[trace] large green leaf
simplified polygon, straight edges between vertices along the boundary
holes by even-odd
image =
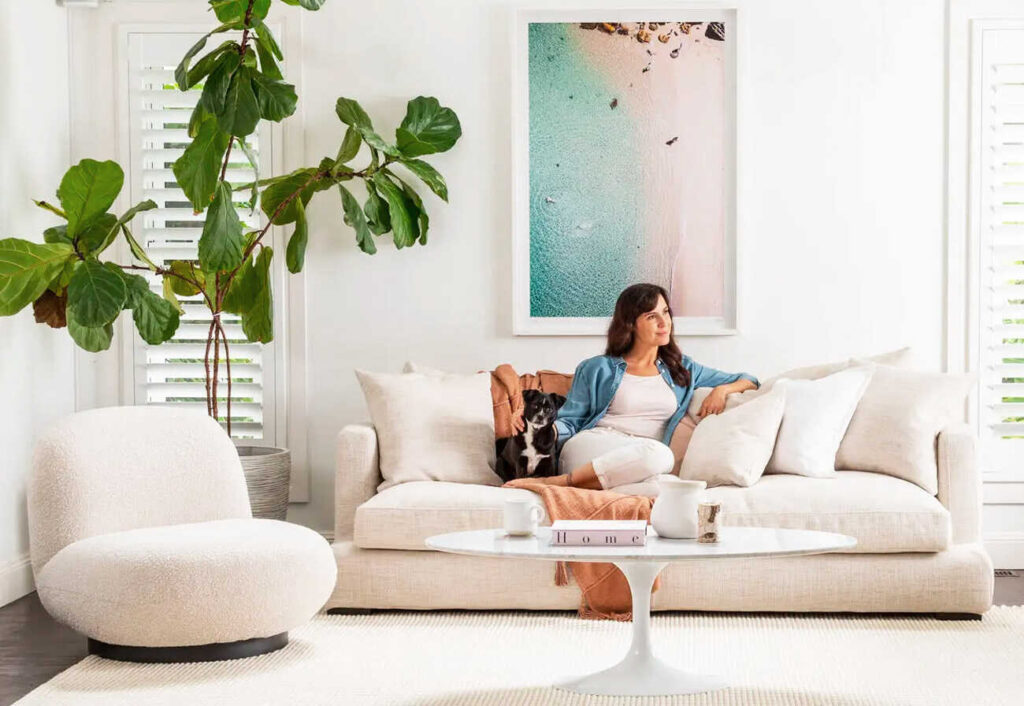
[[[244,243],[242,224],[234,207],[231,187],[225,182],[220,182],[217,187],[214,198],[207,212],[202,234],[198,246],[200,264],[203,270],[210,273],[234,270],[242,261]]]
[[[296,6],[300,6],[308,10],[315,11],[322,7],[326,0],[281,0],[286,4]]]
[[[252,83],[256,93],[260,114],[264,119],[279,122],[294,113],[297,101],[297,96],[294,86],[282,81],[272,80],[255,71],[252,75]]]
[[[418,228],[410,209],[412,205],[399,187],[389,180],[383,172],[379,171],[374,173],[373,178],[374,185],[387,200],[396,247],[400,249],[414,244],[418,236]]]
[[[422,246],[427,244],[427,235],[429,227],[429,217],[424,207],[420,196],[412,187],[403,180],[399,179],[403,193],[408,200],[407,205],[409,209],[411,217],[417,221],[419,233],[419,242]]]
[[[344,212],[344,222],[355,229],[358,248],[368,254],[374,254],[377,250],[370,230],[358,203],[354,196],[342,185],[338,184]]]
[[[72,244],[72,240],[67,234],[67,227],[65,223],[60,225],[51,227],[43,231],[43,238],[45,243],[63,243]]]
[[[222,55],[226,52],[233,52],[236,54],[240,49],[240,45],[232,39],[224,42],[215,49],[205,55],[191,67],[187,74],[187,82],[189,87],[195,86],[215,68]]]
[[[73,257],[73,249],[70,244],[63,242],[40,244],[14,238],[0,239],[0,316],[12,315],[37,299],[56,277],[60,274],[69,258]]]
[[[91,159],[84,159],[65,173],[57,192],[58,197],[68,220],[66,233],[75,240],[81,232],[112,205],[123,185],[124,173],[120,166],[112,161],[99,162]]]
[[[250,0],[208,0],[217,17],[222,22],[244,19],[245,14]],[[270,0],[254,0],[252,18],[264,19],[268,13],[270,5]]]
[[[299,200],[297,204],[298,208],[295,231],[287,243],[286,256],[286,264],[289,271],[293,274],[299,273],[303,269],[306,248],[308,243],[308,225],[304,208]]]
[[[139,261],[145,264],[151,271],[155,272],[159,269],[155,263],[150,259],[134,237],[126,224],[121,224],[121,230],[124,235],[133,256]]]
[[[333,166],[336,169],[355,157],[358,152],[362,140],[360,132],[352,126],[348,126],[343,141],[340,147]]]
[[[133,319],[141,337],[148,343],[152,345],[158,345],[170,339],[177,329],[180,321],[180,316],[174,305],[153,292],[147,287],[144,293],[140,293],[138,300],[133,308]]]
[[[266,186],[262,192],[260,202],[261,208],[274,224],[279,225],[295,222],[298,217],[298,207],[295,203],[301,199],[302,206],[308,204],[316,187],[313,179],[317,170],[310,168],[303,168],[276,180]],[[288,203],[275,218],[274,215],[280,205],[296,191],[300,191],[300,195]]]
[[[256,155],[248,144],[244,138],[234,138],[246,157],[253,171],[255,180],[249,184],[251,189],[249,202],[250,214],[254,211],[256,206],[258,197],[259,171],[259,162]],[[237,186],[232,188],[237,190]]]
[[[343,97],[339,97],[336,102],[336,112],[340,120],[347,125],[355,127],[358,129],[372,129],[372,123],[369,116],[359,103],[353,99]]]
[[[86,226],[81,229],[78,235],[78,246],[80,251],[87,254],[97,254],[103,251],[116,236],[120,224],[118,219],[113,213],[103,213]]]
[[[263,247],[253,266],[252,272],[255,282],[255,295],[250,304],[247,311],[242,315],[242,324],[243,332],[249,341],[265,343],[271,342],[273,338],[273,309],[270,270],[273,248]]]
[[[226,109],[227,97],[233,78],[240,64],[239,55],[229,52],[220,55],[205,82],[202,93],[197,105],[197,111],[200,107],[210,115],[221,115]]]
[[[223,310],[242,316],[242,328],[248,340],[266,343],[273,339],[273,311],[269,269],[273,253],[272,248],[262,247],[257,257],[248,259],[238,271],[223,301]]]
[[[174,164],[172,168],[176,179],[196,211],[202,211],[207,207],[216,188],[222,158],[231,138],[220,130],[216,118],[210,117],[201,123],[198,134]]]
[[[196,54],[203,49],[209,37],[215,34],[241,28],[243,22],[239,19],[224,23],[205,35],[188,50],[175,70],[175,80],[180,90],[184,91],[191,87],[188,81],[189,64]]]
[[[422,160],[412,159],[407,159],[399,162],[420,179],[438,196],[443,200],[447,202],[448,196],[447,186],[444,177],[430,165]]]
[[[157,209],[157,204],[153,201],[148,199],[137,204],[124,213],[121,217],[116,219],[104,236],[102,241],[99,245],[93,252],[98,253],[104,251],[113,241],[116,237],[119,229],[133,219],[138,213],[150,210]],[[86,237],[83,233],[82,241],[86,241]],[[143,259],[148,262],[148,257]],[[102,216],[100,220],[104,220]]]
[[[234,136],[245,137],[254,131],[260,119],[260,105],[253,87],[251,71],[245,67],[234,73],[226,97],[224,111],[218,114],[219,128],[224,132]]]
[[[379,235],[389,232],[391,229],[391,222],[387,202],[382,199],[374,186],[372,181],[365,181],[368,197],[364,207],[367,224],[372,233]]]
[[[113,322],[124,307],[127,299],[127,290],[123,278],[96,260],[86,260],[75,272],[67,288],[69,310],[73,311],[72,317],[82,326],[95,328]]]
[[[175,260],[169,264],[168,269],[173,273],[180,276],[170,276],[171,287],[175,294],[183,296],[193,296],[201,291],[183,277],[190,279],[198,278],[203,281],[204,275],[200,270],[196,270],[191,262],[180,260]]]
[[[404,156],[411,157],[446,151],[454,145],[461,135],[461,126],[454,111],[440,105],[436,98],[420,96],[408,102],[406,115],[396,133],[398,148]]]
[[[123,309],[135,309],[139,304],[147,292],[150,292],[149,284],[145,277],[138,275],[126,272],[111,263],[107,263],[115,273],[120,275],[125,284],[127,295]]]
[[[70,336],[79,347],[89,352],[100,352],[109,348],[112,340],[113,332],[112,324],[107,324],[100,327],[84,327],[74,319],[74,311],[69,307],[67,314],[67,325]]]
[[[255,23],[256,33],[256,49],[259,59],[260,67],[264,75],[270,79],[279,80],[284,78],[276,61],[284,59],[282,53],[270,29],[262,22]]]
[[[336,113],[342,122],[358,130],[365,142],[372,147],[393,156],[399,156],[398,148],[387,143],[373,130],[372,123],[368,115],[357,101],[343,97],[339,97],[336,102]]]

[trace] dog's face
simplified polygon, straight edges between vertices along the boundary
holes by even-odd
[[[537,390],[524,390],[522,394],[524,402],[524,419],[531,428],[543,428],[553,423],[558,410],[565,401],[563,396],[555,394],[547,394]]]

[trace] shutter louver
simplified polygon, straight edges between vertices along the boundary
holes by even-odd
[[[1024,30],[1020,29],[994,29],[981,32],[979,71],[981,75],[981,90],[977,124],[980,152],[977,156],[980,194],[978,199],[981,253],[980,336],[980,429],[986,470],[1009,471],[1020,467],[1024,452]]]
[[[190,116],[202,91],[202,83],[187,92],[179,91],[174,79],[174,64],[199,35],[184,34],[133,35],[134,48],[129,74],[129,117],[131,124],[131,159],[133,202],[151,198],[159,208],[142,213],[134,220],[133,231],[155,263],[164,266],[175,260],[195,261],[205,215],[196,213],[175,180],[171,167],[191,141],[186,132]],[[135,335],[136,403],[206,409],[204,355],[211,316],[200,295],[178,297],[184,311],[179,328],[171,340],[159,346],[150,346]],[[229,341],[231,366],[232,437],[261,445],[274,443],[273,404],[273,355],[270,345],[247,343],[237,315],[220,315]],[[234,146],[225,177],[233,186],[253,181],[256,177],[242,150]],[[259,229],[264,223],[260,210],[251,211],[242,202],[250,198],[248,189],[234,193],[239,217],[248,229]],[[264,125],[246,140],[261,163],[269,164],[269,130]],[[226,423],[227,371],[222,348],[218,390],[221,424]],[[148,274],[153,291],[163,294],[160,278]]]

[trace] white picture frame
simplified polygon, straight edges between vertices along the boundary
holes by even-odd
[[[530,221],[529,102],[529,25],[536,22],[659,22],[668,20],[674,22],[724,22],[733,39],[725,43],[725,141],[724,162],[723,304],[722,316],[674,316],[674,334],[691,336],[732,335],[738,333],[737,254],[737,56],[739,13],[735,7],[711,9],[676,7],[666,9],[564,9],[520,8],[515,13],[512,36],[512,112],[511,117],[513,229],[513,335],[605,335],[612,317],[608,316],[533,316],[530,309],[531,280],[530,265],[531,225]]]

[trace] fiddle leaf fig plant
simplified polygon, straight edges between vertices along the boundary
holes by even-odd
[[[304,268],[309,237],[308,206],[314,195],[337,186],[343,221],[354,230],[357,247],[366,254],[376,253],[375,238],[390,232],[398,249],[427,243],[429,220],[423,200],[413,185],[417,180],[445,202],[449,196],[444,177],[421,157],[451,150],[462,134],[457,114],[431,97],[413,97],[391,143],[377,131],[365,109],[354,99],[339,97],[334,108],[344,131],[336,154],[285,175],[260,178],[255,156],[247,139],[264,119],[279,123],[294,114],[299,96],[281,71],[282,51],[266,22],[272,0],[208,0],[219,24],[188,49],[173,74],[179,90],[202,89],[188,123],[189,144],[172,166],[174,178],[197,214],[205,213],[196,259],[164,261],[152,258],[130,229],[134,217],[159,206],[152,200],[142,201],[119,215],[110,211],[124,187],[124,171],[116,162],[84,159],[65,173],[56,192],[57,205],[40,200],[35,203],[63,221],[44,230],[42,243],[16,238],[0,239],[0,316],[13,315],[31,305],[37,322],[67,330],[77,346],[94,353],[111,347],[113,325],[123,311],[130,311],[141,339],[154,346],[173,338],[184,310],[177,297],[199,297],[210,313],[204,360],[207,412],[231,427],[231,358],[221,314],[238,314],[246,340],[269,343],[274,335],[271,266],[275,251],[264,241],[271,226],[291,226],[284,255],[288,271],[298,273]],[[226,178],[235,146],[254,168],[255,181],[235,184]],[[249,231],[237,213],[240,204],[263,211],[266,225]],[[122,237],[133,261],[120,264],[109,257],[110,247]],[[226,415],[219,413],[220,363],[226,365]],[[325,0],[278,0],[311,11],[319,10]],[[204,54],[209,39],[230,32],[235,34]],[[364,145],[370,157],[364,167],[352,165]],[[354,183],[362,183],[366,201],[360,203]],[[161,284],[157,293],[142,272]]]

